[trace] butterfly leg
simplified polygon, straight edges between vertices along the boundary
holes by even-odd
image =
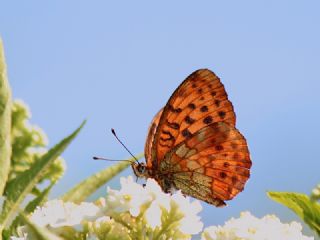
[[[177,188],[175,186],[174,182],[172,178],[172,176],[168,175],[163,175],[161,179],[159,179],[160,181],[160,185],[161,185],[164,192],[167,193],[173,194]]]

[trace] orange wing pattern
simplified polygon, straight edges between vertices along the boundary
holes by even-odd
[[[232,103],[229,101],[223,85],[218,77],[211,71],[207,69],[200,69],[191,74],[175,91],[170,98],[164,109],[159,121],[151,147],[151,152],[149,149],[146,153],[147,161],[148,166],[152,165],[153,168],[157,168],[160,162],[168,151],[207,125],[217,122],[223,121],[234,126],[235,124],[235,112],[234,114]]]
[[[217,206],[225,206],[224,200],[230,200],[244,189],[244,185],[250,175],[251,162],[246,141],[239,131],[229,124],[222,122],[218,122],[207,126],[198,131],[188,139],[177,146],[167,153],[164,159],[160,164],[159,169],[161,173],[172,178],[176,188],[181,190],[184,194],[192,196]]]
[[[139,176],[155,178],[165,192],[170,192],[172,187],[179,189],[185,194],[207,202],[216,206],[225,206],[224,201],[231,199],[243,190],[244,186],[250,175],[251,162],[246,140],[235,127],[236,118],[232,104],[228,99],[227,94],[221,81],[214,73],[207,69],[200,69],[191,74],[174,92],[164,108],[159,111],[153,119],[149,129],[145,149],[145,154],[148,172],[141,172],[138,165],[133,167]]]
[[[154,117],[148,130],[147,141],[146,139],[145,148],[145,156],[147,165],[150,169],[152,163],[151,158],[152,145],[154,138],[159,122],[161,115],[163,111],[163,107]]]

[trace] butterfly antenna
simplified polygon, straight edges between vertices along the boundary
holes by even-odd
[[[128,161],[132,163],[135,161],[127,160],[121,160],[109,159],[101,157],[94,156],[93,158],[94,160],[98,160],[113,161],[117,161],[115,162],[123,161],[128,162]]]
[[[138,160],[130,151],[123,143],[118,137],[117,134],[116,134],[114,129],[112,127],[111,131],[114,136],[115,136],[118,141],[126,150],[135,160],[138,164],[139,162]]]

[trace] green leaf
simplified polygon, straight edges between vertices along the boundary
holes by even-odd
[[[49,194],[51,190],[54,185],[52,182],[46,189],[45,189],[41,192],[39,196],[38,196],[28,203],[24,210],[24,212],[28,214],[33,212],[36,208],[38,206],[40,206],[47,201],[48,197]]]
[[[8,227],[9,223],[17,212],[20,205],[25,198],[32,190],[37,183],[41,179],[42,175],[45,171],[56,158],[61,155],[61,154],[76,136],[79,132],[85,123],[85,120],[78,129],[77,129],[70,135],[64,139],[52,148],[36,162],[32,166],[32,167],[18,176],[14,180],[10,182],[6,188],[5,192],[7,197],[4,203],[3,210],[0,216],[0,234],[2,229],[3,228]]]
[[[85,200],[86,199],[93,193],[103,185],[110,180],[119,173],[129,166],[134,159],[132,158],[128,161],[119,163],[113,166],[107,168],[91,176],[84,180],[74,187],[60,198],[64,201],[70,201],[75,203],[79,203]],[[143,157],[142,153],[135,158],[139,159]]]
[[[32,238],[29,239],[40,240],[63,240],[63,239],[49,231],[48,229],[41,227],[37,226],[28,219],[29,218],[22,213],[21,212],[20,216],[25,223],[28,228],[29,232],[32,234]]]
[[[290,192],[267,192],[268,196],[273,200],[284,205],[290,209],[294,212],[312,229],[320,236],[320,204],[317,202],[311,200],[307,195],[303,194],[296,193]]]
[[[11,92],[8,80],[7,79],[5,59],[4,55],[3,46],[1,38],[0,39],[0,154],[0,196],[2,196],[8,177],[10,168],[11,148]]]
[[[37,206],[41,206],[43,203],[47,201],[48,195],[54,185],[52,182],[48,187],[41,192],[39,196],[35,197],[33,200],[28,203],[24,210],[24,213],[27,214],[31,213],[35,210]],[[13,222],[10,227],[13,231],[19,226],[22,225],[22,220],[20,216],[20,214]]]

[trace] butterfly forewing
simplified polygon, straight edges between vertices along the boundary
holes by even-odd
[[[151,157],[152,145],[154,138],[159,122],[163,109],[160,109],[160,110],[154,117],[152,121],[150,127],[149,125],[148,133],[145,145],[145,150],[144,148],[146,161],[148,167],[151,167],[152,161],[151,162]]]
[[[235,116],[231,102],[229,101],[223,85],[218,77],[211,71],[207,69],[200,69],[191,74],[177,89],[170,98],[164,109],[159,121],[159,126],[154,134],[152,146],[154,156],[152,157],[147,156],[147,159],[153,159],[152,166],[157,167],[159,162],[168,151],[204,127],[215,122],[223,121],[235,126]]]

